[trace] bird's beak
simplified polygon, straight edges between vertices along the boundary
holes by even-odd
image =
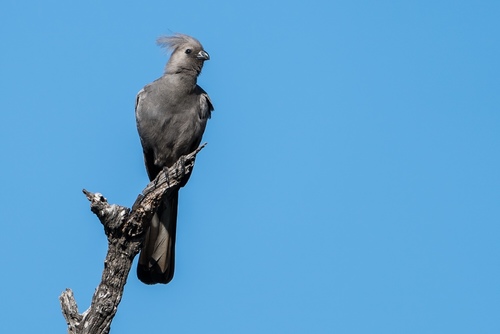
[[[197,54],[197,59],[204,60],[209,60],[210,58],[209,54],[206,51],[202,50]]]

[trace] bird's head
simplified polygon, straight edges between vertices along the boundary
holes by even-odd
[[[200,42],[194,38],[183,34],[176,34],[172,36],[163,36],[157,39],[157,44],[170,50],[173,50],[171,56],[166,66],[165,72],[168,74],[179,73],[196,73],[197,76],[201,72],[204,62],[205,61],[210,59],[209,55],[203,48]]]

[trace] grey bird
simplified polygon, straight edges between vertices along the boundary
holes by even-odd
[[[163,76],[143,88],[137,95],[135,111],[137,127],[143,149],[145,164],[149,179],[153,180],[163,169],[170,167],[183,155],[189,154],[199,146],[208,120],[213,110],[212,102],[206,92],[196,82],[205,61],[210,59],[209,55],[203,48],[200,42],[194,38],[183,34],[159,37],[157,44],[172,51],[170,58],[167,62]],[[174,273],[176,229],[178,198],[178,191],[175,191],[164,200],[155,214],[146,233],[145,241],[139,259],[137,270],[138,279],[147,284],[167,283],[172,280]],[[190,175],[188,175],[181,186],[185,185]]]

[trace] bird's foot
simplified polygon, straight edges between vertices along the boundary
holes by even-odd
[[[169,168],[167,167],[163,167],[162,169],[165,175],[166,183],[168,187],[170,184]]]
[[[180,176],[181,178],[185,176],[186,172],[186,168],[185,167],[187,159],[186,160],[185,156],[181,156],[178,160],[175,166],[176,166],[176,175]]]

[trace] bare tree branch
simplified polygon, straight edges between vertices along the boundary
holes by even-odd
[[[108,241],[108,249],[101,281],[93,295],[91,307],[80,315],[72,290],[67,288],[59,297],[63,314],[67,322],[69,334],[105,334],[109,333],[111,323],[122,297],[124,287],[134,258],[140,251],[148,225],[154,213],[164,197],[172,191],[177,190],[184,179],[191,171],[194,166],[196,154],[207,144],[203,144],[195,151],[181,158],[170,168],[161,172],[154,180],[150,182],[136,200],[131,209],[110,203],[100,193],[92,193],[84,189],[84,193],[91,204],[91,210],[99,219],[103,225]]]

